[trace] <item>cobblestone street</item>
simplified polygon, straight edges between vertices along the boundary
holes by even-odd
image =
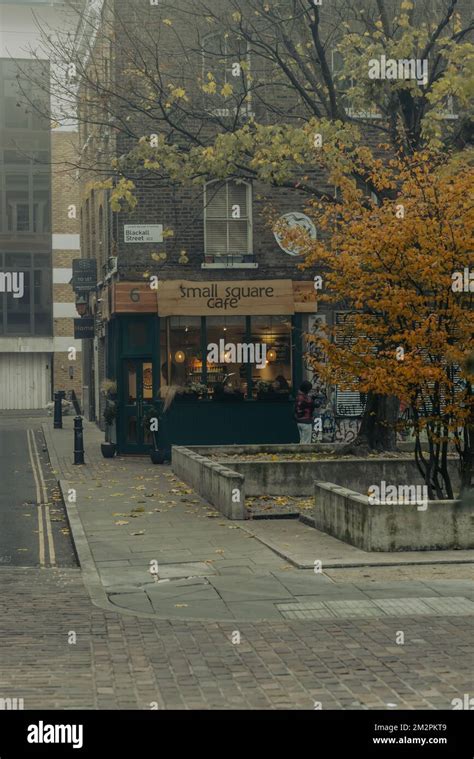
[[[0,668],[1,697],[24,698],[25,709],[200,709],[313,709],[316,701],[325,709],[451,709],[451,699],[473,692],[472,639],[474,630],[471,617],[395,618],[266,622],[241,624],[143,619],[104,611],[91,605],[78,569],[1,569],[0,626],[3,659]],[[405,645],[396,645],[397,631],[404,631]],[[234,631],[240,632],[241,644],[231,642]]]

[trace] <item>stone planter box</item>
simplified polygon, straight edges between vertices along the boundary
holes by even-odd
[[[211,454],[218,456],[219,452],[237,455],[241,454],[275,453],[279,458],[274,461],[233,460],[225,464],[245,477],[246,496],[273,495],[312,496],[314,481],[333,482],[360,493],[366,493],[370,485],[380,483],[383,479],[388,483],[411,483],[415,485],[422,485],[423,481],[412,455],[406,453],[406,457],[389,459],[371,457],[357,459],[297,460],[285,459],[285,454],[313,454],[318,451],[337,450],[342,446],[323,444],[312,445],[266,446],[192,446],[192,450],[204,456]],[[454,489],[458,487],[459,479],[456,464],[454,460],[450,472]]]
[[[315,528],[366,551],[385,551],[383,552],[467,549],[474,548],[474,504],[472,499],[461,501],[456,500],[428,501],[426,510],[419,510],[415,504],[370,504],[368,496],[330,482],[314,482],[315,504],[314,509]]]
[[[172,464],[173,472],[181,479],[193,487],[196,492],[209,502],[225,516],[230,519],[241,520],[246,519],[244,477],[219,463],[207,459],[187,448],[174,446],[172,450]]]

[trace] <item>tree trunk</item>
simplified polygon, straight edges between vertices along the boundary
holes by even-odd
[[[367,396],[366,404],[359,431],[356,440],[342,452],[363,455],[375,451],[396,451],[396,425],[398,418],[399,402],[396,397],[377,394],[369,392]]]

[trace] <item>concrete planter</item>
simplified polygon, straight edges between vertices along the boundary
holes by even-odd
[[[314,482],[315,505],[314,510],[315,528],[366,551],[382,551],[386,552],[465,549],[474,548],[474,502],[466,500],[462,502],[457,500],[429,501],[425,510],[419,510],[415,504],[370,504],[368,496],[329,482]]]
[[[220,464],[205,458],[189,449],[175,446],[172,450],[172,464],[173,472],[181,479],[193,487],[195,491],[219,510],[222,514],[230,519],[241,520],[246,519],[244,479],[241,475]]]

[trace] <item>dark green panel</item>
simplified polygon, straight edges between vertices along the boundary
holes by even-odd
[[[299,441],[297,427],[293,417],[294,405],[293,401],[279,402],[250,401],[232,402],[202,401],[178,401],[174,402],[168,411],[163,415],[160,425],[160,446],[169,450],[172,445],[209,445],[295,443]]]
[[[155,347],[154,342],[154,322],[156,322],[156,317],[150,316],[127,316],[119,318],[120,330],[120,351],[122,356],[151,356]]]

